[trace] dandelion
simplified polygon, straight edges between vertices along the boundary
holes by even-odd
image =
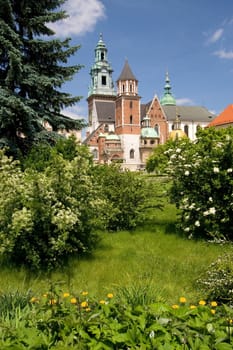
[[[172,306],[173,309],[178,309],[179,307],[179,305],[175,304],[173,305]]]
[[[202,300],[200,300],[199,303],[199,305],[203,306],[206,305],[206,301]]]
[[[216,307],[217,306],[217,302],[215,301],[213,301],[210,303],[212,307]]]
[[[77,300],[74,296],[73,299],[72,297],[70,301],[71,303],[72,304],[77,304]]]
[[[70,296],[70,293],[66,292],[64,292],[63,295],[64,298],[66,298]]]
[[[107,297],[111,299],[112,297],[113,299],[113,294],[112,293],[108,293],[107,296]]]
[[[185,297],[180,297],[179,301],[181,302],[179,303],[186,303],[186,301],[187,301]]]
[[[102,304],[106,304],[106,301],[104,300],[100,300],[99,303]]]
[[[190,305],[190,309],[196,309],[196,306],[194,305]]]
[[[83,295],[81,296],[85,296],[89,294],[88,293],[87,291],[83,291],[81,294]]]
[[[213,315],[217,312],[216,311],[215,309],[212,309],[210,310]]]
[[[80,302],[82,303],[80,304],[82,308],[87,308],[88,307],[88,303],[86,301],[82,301],[84,302]]]
[[[50,299],[49,302],[50,305],[55,305],[57,303],[56,299]]]
[[[38,298],[34,297],[33,296],[30,300],[31,303],[37,303],[39,301]]]
[[[90,312],[91,310],[92,309],[88,307],[84,310],[87,312]]]

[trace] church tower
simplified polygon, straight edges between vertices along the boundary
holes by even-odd
[[[108,61],[107,54],[108,50],[103,40],[102,34],[100,34],[100,37],[95,49],[95,60],[92,66],[90,71],[91,81],[89,88],[87,101],[88,103],[88,111],[89,133],[90,133],[99,127],[99,125],[106,122],[107,124],[114,123],[115,113],[115,102],[116,94],[112,77],[113,69]]]
[[[115,122],[115,127],[116,133],[121,137],[122,144],[124,151],[124,160],[128,168],[135,170],[139,167],[140,161],[140,153],[139,153],[141,125],[140,120],[140,97],[138,94],[138,80],[134,75],[129,65],[127,59],[121,73],[117,81],[116,115]]]

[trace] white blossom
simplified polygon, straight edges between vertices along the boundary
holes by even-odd
[[[189,176],[189,174],[190,174],[188,170],[186,170],[184,174],[186,175],[184,176]]]
[[[231,173],[233,170],[232,168],[228,168],[227,171],[227,173]]]
[[[195,226],[199,227],[200,225],[200,224],[199,220],[196,220],[195,222]]]
[[[214,167],[213,170],[214,173],[219,173],[219,168],[218,167]]]

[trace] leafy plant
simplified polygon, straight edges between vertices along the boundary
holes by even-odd
[[[233,305],[233,268],[232,264],[233,254],[229,253],[218,257],[216,261],[211,264],[203,275],[197,282],[199,286],[205,294],[208,300],[217,300],[218,302]]]
[[[233,169],[233,128],[216,130],[199,130],[197,134],[198,138],[196,142],[187,141],[182,141],[177,145],[176,149],[169,149],[170,159],[170,173],[173,179],[173,184],[171,190],[171,199],[181,211],[181,216],[180,225],[183,231],[190,237],[201,237],[213,241],[229,240],[233,240],[233,224],[232,220],[233,212],[233,179],[232,175]]]

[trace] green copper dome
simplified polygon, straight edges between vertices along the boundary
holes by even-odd
[[[161,105],[176,105],[176,101],[174,97],[172,96],[171,89],[170,80],[167,71],[166,76],[166,80],[164,88],[164,95],[160,101]]]
[[[141,137],[144,138],[159,138],[158,132],[153,128],[151,127],[144,127],[146,128],[142,128],[141,131]]]

